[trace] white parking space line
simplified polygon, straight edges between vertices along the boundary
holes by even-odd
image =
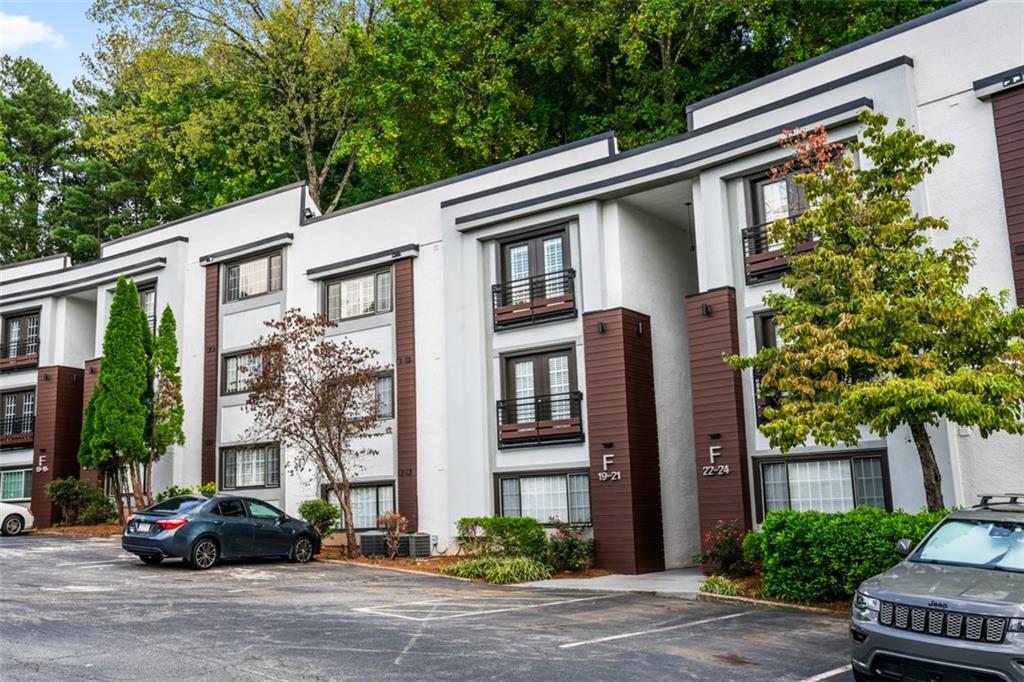
[[[58,564],[54,567],[59,568],[73,568],[107,565],[114,565],[129,562],[137,561],[137,559],[133,557],[125,557],[117,559],[91,562],[73,562]]]
[[[670,626],[654,628],[632,632],[619,634],[588,640],[559,645],[559,648],[564,649],[628,638],[680,629],[739,617],[751,614],[754,611],[746,611],[738,613],[704,619]]]
[[[600,595],[600,596],[566,599],[533,603],[524,603],[496,608],[487,608],[487,603],[493,598],[484,598],[480,600],[465,599],[461,600],[433,600],[411,603],[403,606],[414,604],[433,604],[462,610],[435,615],[437,608],[430,607],[412,610],[413,613],[428,612],[429,616],[421,617],[406,615],[411,611],[407,608],[377,607],[362,607],[353,609],[353,611],[375,615],[386,616],[419,622],[443,620],[524,610],[567,604],[600,600],[618,597],[622,595]],[[474,608],[474,602],[481,604],[485,608]]]
[[[824,672],[817,675],[800,680],[800,682],[819,682],[846,672],[851,670],[852,666],[848,664],[829,671]]]

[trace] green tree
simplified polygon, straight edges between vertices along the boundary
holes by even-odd
[[[6,158],[0,162],[0,171],[7,179],[4,183],[9,198],[0,214],[0,262],[14,262],[50,254],[49,228],[44,216],[46,205],[54,195],[70,153],[70,146],[74,135],[71,125],[76,109],[69,93],[59,88],[45,70],[33,60],[23,57],[1,56],[0,61],[0,125],[4,138],[1,153]]]
[[[136,284],[122,276],[118,279],[104,336],[102,367],[98,377],[96,388],[87,405],[78,459],[83,466],[99,469],[113,481],[117,494],[115,499],[123,521],[125,517],[121,495],[130,488],[137,508],[145,505],[138,464],[147,457],[146,433],[149,408],[146,401],[149,362],[146,354],[147,332],[139,322],[143,315]]]
[[[145,487],[144,494],[148,502],[152,503],[152,464],[165,454],[171,445],[184,445],[185,437],[183,429],[184,407],[181,390],[182,382],[178,359],[176,321],[170,306],[166,306],[161,316],[157,335],[154,341],[151,366],[156,381],[151,404],[148,435],[147,439],[148,451],[143,479]]]
[[[963,426],[977,427],[984,437],[998,431],[1024,434],[1024,307],[1009,309],[1009,292],[968,291],[970,270],[975,263],[973,240],[957,239],[941,248],[929,236],[949,229],[944,218],[916,215],[911,199],[915,188],[954,147],[918,135],[901,120],[889,131],[884,115],[864,113],[862,139],[849,147],[864,157],[860,168],[848,157],[835,160],[821,133],[797,136],[796,166],[806,171],[797,176],[811,207],[792,224],[782,220],[771,226],[771,240],[782,242],[793,267],[782,279],[783,290],[765,296],[764,302],[775,310],[781,344],[746,358],[726,358],[735,369],[752,368],[761,374],[762,389],[778,403],[765,409],[762,430],[773,446],[787,451],[810,440],[827,445],[859,443],[861,424],[884,436],[907,424],[921,464],[928,509],[933,512],[944,507],[940,477],[927,427],[946,419]],[[799,247],[814,238],[817,246],[804,254]]]

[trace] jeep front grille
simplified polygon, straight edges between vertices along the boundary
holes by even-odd
[[[1008,619],[1000,617],[989,617],[908,606],[886,601],[880,601],[879,621],[881,625],[939,636],[993,643],[1003,643]]]

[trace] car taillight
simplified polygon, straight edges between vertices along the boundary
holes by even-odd
[[[129,524],[133,521],[133,516],[129,515],[126,520],[126,525]]]
[[[159,520],[155,522],[164,530],[171,530],[176,529],[184,525],[188,522],[187,519],[182,519],[177,519]]]

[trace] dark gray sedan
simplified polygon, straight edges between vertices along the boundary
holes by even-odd
[[[169,498],[130,516],[122,536],[122,548],[137,555],[147,564],[156,564],[169,557],[179,557],[195,569],[204,570],[210,568],[221,559],[272,557],[286,558],[294,562],[305,563],[320,551],[320,536],[309,523],[289,516],[275,507],[261,500],[230,495],[202,496],[196,495]]]

